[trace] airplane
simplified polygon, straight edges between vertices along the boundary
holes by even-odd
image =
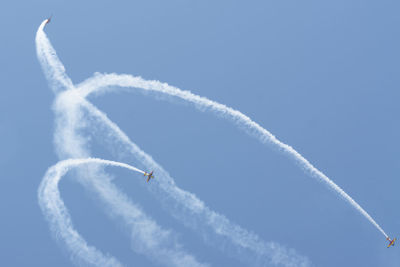
[[[52,14],[47,20],[45,25],[46,25],[51,22],[52,16]]]
[[[392,241],[388,236],[386,240],[390,242],[389,243],[387,247],[388,248],[392,246],[394,246],[395,242],[397,238],[392,239]]]
[[[154,178],[153,171],[152,171],[149,173],[145,172],[144,175],[145,176],[149,177],[147,178],[147,182],[149,182],[150,179]]]

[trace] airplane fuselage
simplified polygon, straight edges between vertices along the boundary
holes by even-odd
[[[145,171],[144,176],[147,176],[148,177],[147,180],[148,183],[150,179],[154,178],[153,173],[153,171],[149,172],[151,173],[146,173]]]
[[[394,246],[396,239],[395,237],[392,241],[390,238],[387,238],[387,239],[389,242],[388,247],[387,245],[388,248],[392,246]]]

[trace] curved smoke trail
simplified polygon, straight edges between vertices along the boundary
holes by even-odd
[[[57,95],[54,105],[57,127],[55,137],[56,148],[61,158],[67,158],[86,157],[90,156],[87,143],[89,139],[81,134],[82,129],[93,121],[104,126],[106,131],[105,138],[111,138],[114,143],[120,142],[129,147],[130,153],[145,165],[150,166],[157,171],[157,181],[160,181],[159,188],[162,193],[180,209],[177,216],[184,220],[183,223],[194,228],[199,225],[205,229],[195,229],[201,231],[206,238],[217,236],[221,237],[219,248],[232,246],[234,256],[254,265],[262,265],[271,264],[285,266],[309,266],[309,261],[292,250],[273,242],[264,242],[257,236],[232,223],[225,217],[211,210],[192,194],[176,187],[172,178],[148,155],[142,151],[112,122],[105,115],[84,99],[69,81],[64,69],[43,30],[45,23],[44,21],[37,31],[37,52],[40,62],[48,65],[42,66],[45,72],[50,71],[45,75],[50,79],[59,79],[59,81],[50,80],[50,84]],[[120,205],[129,206],[118,189],[105,193],[97,188],[99,183],[104,189],[107,178],[98,181],[97,186],[93,184],[82,183],[87,187],[97,192],[105,203],[111,202],[113,209],[118,209]],[[129,217],[129,211],[120,210],[123,217]],[[82,181],[86,175],[94,176],[94,173],[87,172],[82,175]],[[51,48],[52,53],[46,52],[46,46]],[[90,113],[85,115],[83,108]],[[77,255],[84,259],[85,255]],[[101,176],[107,176],[103,172]],[[190,225],[189,221],[195,223]],[[113,185],[108,182],[108,186]],[[153,184],[157,186],[158,182]]]
[[[51,84],[51,86],[55,93],[59,92],[56,90],[69,89],[74,87],[72,82],[65,72],[65,68],[58,58],[55,51],[43,30],[48,20],[44,20],[41,24],[38,29],[35,39],[35,43],[41,45],[36,45],[36,49],[37,55],[45,74],[47,79]]]
[[[84,99],[80,99],[79,105],[89,113],[81,119],[85,125],[93,120],[96,124],[101,126],[102,137],[104,142],[111,138],[109,145],[119,147],[117,157],[121,154],[128,154],[128,158],[132,156],[139,160],[137,161],[148,169],[154,169],[157,174],[157,180],[153,182],[151,187],[147,187],[157,198],[161,198],[161,202],[166,209],[170,210],[175,217],[179,219],[187,226],[202,234],[205,240],[212,239],[212,243],[220,249],[225,248],[232,255],[249,264],[259,266],[269,266],[270,264],[286,266],[309,266],[309,261],[305,258],[300,256],[295,252],[280,245],[274,242],[264,242],[256,235],[231,222],[224,216],[213,211],[193,194],[183,190],[176,186],[172,177],[158,164],[135,144],[120,130],[118,126],[108,119],[106,115]],[[75,140],[79,139],[78,129],[70,129],[76,125],[67,126],[67,124],[61,122],[62,128],[57,130],[59,136],[64,136],[59,139],[65,141],[57,144],[64,151],[68,149],[66,140]],[[59,99],[56,103],[64,103],[79,100],[76,90],[71,90],[60,94]],[[62,106],[56,104],[55,106],[58,113],[66,113],[57,109]],[[69,134],[74,133],[73,137]],[[94,126],[89,129],[93,130]]]
[[[292,255],[274,243],[264,243],[256,236],[233,224],[224,217],[210,210],[199,200],[195,196],[176,187],[172,178],[156,163],[133,143],[114,123],[109,120],[105,114],[98,110],[84,98],[90,94],[111,86],[132,87],[174,96],[193,103],[198,108],[202,110],[207,109],[233,121],[243,128],[249,133],[256,136],[263,143],[271,143],[290,156],[310,175],[321,180],[334,190],[372,223],[383,235],[387,236],[383,230],[361,206],[357,203],[338,186],[325,175],[317,169],[289,145],[283,143],[265,129],[245,115],[238,111],[208,99],[157,81],[146,81],[139,77],[113,74],[102,75],[98,74],[93,78],[87,80],[75,88],[70,81],[43,31],[44,21],[38,31],[37,44],[38,57],[48,78],[52,82],[53,90],[59,93],[63,88],[70,91],[61,94],[55,106],[56,112],[64,109],[63,119],[69,119],[69,127],[63,127],[59,125],[59,132],[73,142],[79,140],[76,147],[72,154],[79,150],[83,153],[88,153],[84,147],[87,141],[74,131],[80,128],[75,125],[77,114],[66,114],[72,110],[62,105],[73,103],[86,109],[91,117],[108,129],[109,133],[114,134],[111,138],[115,141],[128,146],[127,150],[146,166],[153,166],[163,174],[158,187],[177,203],[182,206],[180,213],[196,212],[202,216],[199,220],[203,220],[205,224],[213,230],[214,234],[223,236],[239,247],[251,250],[258,255],[271,258],[272,262],[288,266],[297,266],[301,264],[307,265],[305,260],[295,254]],[[67,147],[57,142],[60,150],[65,152]],[[47,51],[45,46],[52,48]]]
[[[239,111],[222,104],[180,89],[158,81],[149,81],[145,80],[140,77],[136,77],[129,75],[107,74],[102,74],[96,73],[94,77],[88,79],[77,86],[82,97],[86,97],[91,94],[97,92],[111,90],[111,86],[118,87],[124,87],[136,89],[142,89],[146,91],[151,91],[179,98],[194,104],[197,109],[204,110],[208,110],[232,121],[240,126],[248,133],[255,136],[263,143],[269,143],[275,146],[280,150],[295,160],[302,168],[305,172],[323,182],[337,193],[371,223],[387,238],[388,236],[376,221],[351,197],[347,193],[313,165],[291,146],[284,143],[279,140],[267,130]]]
[[[61,178],[67,172],[69,168],[84,163],[92,161],[90,160],[83,161],[78,159],[79,160],[69,160],[60,162],[48,169],[40,185],[38,192],[39,204],[48,221],[53,232],[56,237],[64,242],[73,255],[75,261],[82,262],[82,261],[89,265],[100,266],[123,266],[115,258],[105,256],[95,248],[88,245],[86,242],[73,227],[70,216],[60,196],[58,185]],[[83,257],[79,255],[84,255]]]
[[[95,158],[87,158],[85,159],[70,159],[59,162],[48,169],[40,185],[38,192],[39,204],[49,223],[55,237],[66,244],[67,249],[71,252],[73,260],[77,263],[81,263],[92,266],[123,266],[119,261],[112,257],[104,255],[94,247],[88,245],[86,242],[74,228],[69,213],[62,200],[58,189],[58,185],[62,177],[71,169],[83,165],[95,164],[98,165],[119,167],[143,174],[144,172],[130,165],[123,163]],[[128,210],[130,223],[135,230],[135,237],[141,248],[140,253],[144,254],[149,257],[153,257],[153,260],[171,266],[208,266],[203,264],[198,263],[193,256],[187,254],[180,249],[181,245],[170,241],[174,238],[169,231],[162,230],[152,219],[143,214],[139,207],[122,205],[122,208]],[[167,245],[173,248],[165,248]],[[102,190],[108,190],[106,187]]]

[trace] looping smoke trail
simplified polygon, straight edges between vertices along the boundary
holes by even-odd
[[[265,244],[254,235],[231,223],[224,217],[210,210],[199,200],[195,196],[176,187],[171,177],[156,163],[146,154],[142,151],[113,123],[105,115],[84,99],[88,95],[93,92],[99,91],[100,88],[113,86],[132,87],[162,93],[180,98],[195,104],[196,107],[202,110],[210,110],[235,122],[249,133],[256,136],[263,143],[271,143],[287,154],[300,164],[304,170],[325,183],[333,189],[373,224],[383,235],[387,236],[383,230],[372,218],[368,213],[364,210],[348,195],[338,186],[310,163],[300,154],[290,146],[281,142],[269,132],[240,112],[224,105],[179,89],[157,81],[146,81],[139,77],[112,74],[106,75],[97,75],[78,86],[78,90],[74,88],[66,74],[64,68],[54,53],[44,53],[43,45],[49,45],[53,52],[50,42],[41,44],[41,39],[37,38],[37,47],[43,47],[37,49],[39,59],[42,64],[47,76],[51,80],[54,92],[59,92],[63,88],[74,92],[76,102],[77,92],[83,98],[78,101],[80,106],[86,108],[90,115],[106,126],[116,141],[128,145],[131,153],[147,166],[154,166],[163,174],[158,187],[186,209],[199,213],[202,217],[196,219],[205,221],[213,230],[215,234],[224,236],[237,246],[244,248],[248,248],[254,252],[271,258],[270,262],[287,266],[308,265],[307,261],[296,255],[292,255],[284,250],[280,255],[274,243]],[[73,123],[63,131],[72,133],[67,137],[78,137],[74,132],[76,127]],[[44,40],[48,41],[43,31],[44,22],[38,30],[38,35],[42,35]],[[186,211],[182,209],[181,214],[187,215]],[[82,145],[86,144],[87,140],[82,140]],[[179,193],[177,198],[171,193]],[[188,200],[190,204],[186,204],[182,202]],[[61,150],[65,148],[61,143]],[[72,97],[67,97],[70,102]],[[82,152],[87,152],[83,147]],[[40,57],[47,57],[41,60]],[[68,117],[74,118],[74,115]]]
[[[286,266],[309,266],[309,261],[292,250],[272,242],[265,243],[255,235],[232,223],[228,219],[205,207],[204,203],[198,199],[194,195],[175,186],[174,180],[148,155],[142,151],[113,123],[105,115],[84,99],[74,87],[69,84],[69,80],[61,63],[55,53],[44,53],[43,46],[51,46],[43,30],[43,23],[38,31],[37,44],[38,57],[41,63],[50,65],[43,66],[44,71],[51,71],[45,75],[50,79],[59,79],[59,82],[50,80],[50,84],[57,96],[53,107],[56,113],[56,129],[55,142],[58,154],[63,158],[89,157],[90,153],[88,149],[88,138],[80,134],[80,130],[89,124],[91,120],[96,120],[97,124],[105,126],[106,138],[111,138],[114,143],[122,143],[125,147],[129,147],[130,153],[146,166],[156,170],[159,183],[159,188],[168,199],[180,210],[174,215],[196,230],[201,230],[204,238],[208,239],[214,236],[221,236],[219,248],[233,246],[234,251],[232,255],[251,264],[264,266],[272,264]],[[112,206],[111,210],[118,209],[122,205],[129,206],[125,199],[121,198],[121,194],[115,187],[113,191],[102,192],[99,188],[112,187],[110,182],[107,187],[103,185],[107,179],[103,179],[96,184],[88,185],[84,183],[85,187],[94,187],[95,192],[100,194],[102,200]],[[129,209],[122,209],[119,213],[127,223],[129,215]],[[82,109],[86,109],[89,113],[84,115]],[[195,229],[198,224],[205,229]],[[135,251],[140,252],[134,245]],[[43,55],[47,59],[40,59]],[[92,177],[95,174],[88,172]],[[190,225],[189,221],[195,221]],[[53,76],[52,73],[59,73]],[[40,42],[44,40],[44,45]],[[85,117],[90,116],[90,120]],[[55,70],[51,68],[60,68]]]
[[[107,257],[93,247],[89,246],[85,241],[73,227],[70,216],[60,196],[58,185],[61,178],[70,168],[81,164],[93,162],[121,166],[120,163],[104,161],[96,159],[88,159],[84,160],[76,159],[71,159],[65,161],[59,162],[48,170],[41,183],[38,191],[39,203],[42,210],[46,216],[52,230],[57,238],[62,239],[66,244],[72,255],[76,255],[74,260],[79,261],[84,260],[84,263],[97,266],[122,266],[117,260],[111,257]],[[141,171],[134,168],[132,169],[139,172]],[[86,256],[78,256],[83,254]],[[127,167],[130,168],[129,164]]]
[[[57,151],[61,158],[66,157],[86,157],[90,156],[87,146],[88,140],[78,132],[87,122],[80,108],[92,106],[78,94],[71,81],[65,73],[65,68],[59,60],[43,30],[45,24],[45,20],[39,28],[36,36],[37,54],[40,62],[53,90],[57,94],[54,106],[57,118],[56,122],[57,126],[55,140]],[[140,229],[133,222],[139,210],[109,181],[109,177],[103,172],[91,168],[81,175],[80,182],[85,186],[95,191],[103,202],[110,207],[111,216],[117,215],[121,216],[125,223],[131,226],[133,243],[132,247],[137,253],[141,253],[164,264],[175,266],[202,266],[190,255],[186,254],[181,250],[181,246],[175,242],[166,242],[172,238],[157,229]],[[289,250],[273,242],[263,243],[258,237],[231,223],[223,216],[204,208],[204,204],[192,194],[173,186],[174,200],[179,203],[184,205],[191,213],[201,210],[205,210],[206,214],[198,215],[206,217],[196,219],[211,225],[215,233],[225,237],[237,247],[244,249],[250,249],[257,257],[250,260],[255,264],[261,265],[270,264],[288,266],[309,266],[308,260],[298,255],[293,250]],[[39,191],[39,198],[42,203],[43,210],[57,236],[61,236],[67,247],[76,261],[102,266],[120,266],[119,262],[113,258],[105,256],[94,248],[88,246],[72,227],[71,220],[59,196],[59,192],[54,195],[59,199],[53,202],[48,198],[44,197],[42,186]],[[96,113],[97,109],[93,106],[90,110],[92,116],[101,115],[101,122],[105,123],[111,132],[116,129],[120,134],[115,136],[121,141],[129,142],[131,146],[136,147],[123,132],[100,112]],[[168,184],[174,185],[172,178],[163,180]],[[94,176],[101,179],[89,179],[82,181],[87,176]],[[45,207],[52,207],[53,203],[59,204],[57,209],[50,209]],[[153,225],[150,223],[143,223],[143,217],[140,225]],[[145,155],[145,159],[152,161],[151,156]],[[168,244],[172,249],[164,249]],[[162,168],[153,162],[157,169]],[[156,242],[161,237],[160,245]],[[162,176],[157,178],[162,180]]]
[[[330,179],[326,175],[316,168],[298,152],[292,147],[280,141],[268,131],[239,111],[222,104],[180,89],[158,81],[149,81],[145,80],[140,77],[136,77],[129,75],[107,74],[102,74],[96,73],[94,77],[88,79],[77,86],[81,93],[82,97],[86,97],[93,93],[110,90],[112,86],[124,87],[140,89],[147,91],[151,91],[179,98],[194,104],[197,109],[204,110],[209,110],[224,118],[229,119],[243,128],[248,133],[255,136],[263,143],[269,143],[277,147],[283,152],[295,160],[302,168],[305,172],[323,182],[337,193],[354,208],[369,221],[387,238],[388,236],[385,232],[373,218],[352,198],[341,188]]]
[[[294,250],[288,249],[274,242],[264,242],[256,235],[229,221],[226,217],[215,212],[209,208],[193,194],[185,191],[176,186],[172,177],[148,155],[144,152],[127,137],[119,128],[119,127],[109,120],[106,115],[85,100],[81,99],[80,105],[87,110],[90,116],[90,120],[102,125],[102,131],[106,133],[103,139],[112,138],[111,144],[120,146],[119,155],[121,151],[134,156],[139,162],[150,169],[154,169],[157,174],[157,180],[153,182],[152,187],[146,187],[157,197],[162,199],[161,204],[167,202],[171,205],[164,207],[172,212],[172,215],[179,219],[187,226],[202,234],[205,239],[213,239],[212,243],[217,243],[226,248],[233,257],[239,257],[239,259],[253,265],[262,266],[276,265],[289,266],[310,266],[308,259],[297,254]],[[65,92],[64,97],[71,97],[69,92]],[[215,240],[215,237],[220,237],[222,240]]]
[[[75,168],[81,165],[95,164],[99,165],[120,167],[143,174],[144,172],[130,165],[123,163],[95,158],[88,158],[84,159],[70,159],[58,162],[57,164],[49,168],[40,185],[38,192],[39,204],[49,223],[55,237],[66,244],[67,248],[71,253],[74,262],[92,266],[122,266],[121,262],[110,256],[105,256],[95,248],[88,245],[85,241],[73,227],[71,217],[60,196],[58,185],[61,179],[71,168]],[[170,240],[173,239],[170,233],[162,229],[155,223],[141,212],[139,208],[135,208],[131,206],[121,207],[130,211],[130,218],[131,224],[135,226],[135,238],[138,239],[141,253],[154,258],[153,260],[172,266],[208,266],[199,263],[191,256],[182,252],[179,248],[180,244],[175,244]],[[172,248],[166,249],[164,243],[168,243]]]
[[[83,98],[75,88],[66,74],[64,67],[57,57],[43,29],[45,23],[44,21],[37,31],[37,54],[40,62],[53,90],[56,94],[56,99],[53,107],[56,113],[56,130],[55,139],[56,149],[61,158],[90,157],[90,152],[87,144],[89,140],[81,134],[80,130],[90,123],[86,116],[96,120],[99,125],[105,126],[106,138],[111,138],[113,142],[128,145],[131,154],[148,167],[152,167],[156,170],[159,183],[159,188],[180,210],[174,215],[182,220],[185,225],[194,222],[191,227],[202,232],[204,238],[208,239],[214,236],[221,236],[219,248],[233,246],[234,252],[231,254],[251,264],[263,266],[271,264],[285,266],[309,266],[309,261],[292,250],[272,242],[265,243],[255,235],[232,223],[226,218],[205,207],[204,203],[198,199],[194,195],[175,186],[173,179],[148,155],[142,151],[113,123],[101,112]],[[108,181],[109,177],[104,173],[95,172],[88,170],[79,181],[83,180],[85,176],[105,176],[95,184],[94,179],[89,179],[90,183],[82,182],[84,186],[94,190],[105,204],[109,205],[111,211],[117,210],[127,225],[133,205],[124,196],[112,183]],[[175,265],[194,266],[193,264],[188,264],[191,256],[182,257],[182,253],[175,253],[174,259],[165,259],[163,263],[171,263]],[[85,261],[89,261],[85,257],[91,256],[72,251],[73,255]],[[133,238],[142,233],[132,226]],[[132,249],[141,254],[140,246],[134,244]],[[196,229],[196,225],[198,225],[206,229]],[[85,108],[89,113],[83,114]],[[172,248],[177,246],[172,244]]]
[[[136,253],[143,254],[153,261],[169,266],[207,266],[207,264],[198,263],[195,258],[182,250],[182,245],[177,242],[177,238],[169,231],[163,230],[153,221],[143,214],[140,208],[135,205],[111,182],[111,178],[98,168],[87,168],[83,170],[78,168],[79,182],[87,188],[95,193],[107,208],[107,216],[116,217],[130,227],[132,239],[132,248]],[[46,35],[43,31],[46,20],[40,26],[37,32],[36,39],[37,55],[51,86],[57,97],[54,104],[57,118],[57,131],[55,137],[56,149],[61,158],[90,157],[85,145],[86,139],[74,131],[75,127],[82,127],[82,114],[79,104],[80,95],[74,94],[74,87],[71,81],[65,73],[64,67],[58,58]],[[47,200],[48,208],[57,205],[57,209],[43,209],[55,235],[59,240],[64,242],[69,251],[74,262],[98,266],[121,266],[119,262],[112,257],[106,256],[92,247],[88,246],[83,238],[72,228],[71,219],[57,191],[54,196],[58,197],[57,201],[51,202],[39,188],[39,201]],[[73,97],[65,98],[61,97],[64,92],[70,92]]]

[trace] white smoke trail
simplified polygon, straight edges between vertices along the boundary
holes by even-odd
[[[326,176],[312,165],[296,151],[291,147],[277,140],[273,135],[246,116],[238,111],[221,104],[165,84],[155,81],[146,81],[138,77],[134,77],[127,75],[122,75],[111,74],[107,75],[98,75],[92,79],[87,80],[78,87],[82,89],[82,98],[102,87],[114,86],[129,87],[133,87],[163,93],[186,100],[195,104],[197,108],[203,109],[210,109],[216,113],[232,120],[245,128],[246,131],[256,136],[264,143],[270,142],[278,147],[284,152],[293,157],[303,168],[313,176],[324,182],[337,192],[381,231],[381,233],[387,236],[380,226],[349,196]],[[237,245],[256,251],[267,251],[268,257],[274,257],[276,251],[265,249],[268,247],[256,237],[231,223],[222,216],[215,213],[202,205],[193,206],[179,203],[186,208],[197,211],[207,210],[203,215],[207,215],[206,220],[216,233],[230,237],[231,241]],[[94,116],[101,120],[111,131],[120,142],[126,143],[130,143],[131,152],[148,165],[154,165],[161,169],[154,161],[134,144],[129,139],[116,125],[109,121],[107,117],[88,102],[80,99],[79,102]],[[180,189],[175,186],[172,178],[167,175],[163,175],[171,179],[164,179],[164,183],[160,185],[163,190],[172,197],[172,193],[180,192],[182,196],[178,197],[175,201],[187,200],[188,196],[195,201],[189,203],[198,203],[203,204],[195,196]],[[51,79],[65,79],[62,75],[46,75]],[[285,260],[276,262],[288,266],[292,265]],[[60,73],[66,76],[63,69],[54,71],[54,73]],[[68,88],[68,83],[59,82],[64,88]],[[49,56],[44,53],[39,54],[40,50],[38,48],[38,56]],[[47,64],[46,60],[41,60],[41,64]],[[70,101],[72,97],[66,97]],[[55,57],[55,53],[50,55]],[[74,101],[77,99],[76,93]],[[86,140],[82,140],[84,145]],[[57,68],[54,64],[51,66]],[[61,86],[56,84],[57,88]],[[228,226],[228,230],[224,229]]]
[[[132,248],[135,252],[146,255],[150,260],[170,266],[207,266],[197,262],[193,256],[184,252],[172,233],[161,229],[154,221],[149,220],[137,206],[132,204],[130,200],[111,183],[110,178],[100,168],[86,168],[85,170],[79,169],[78,173],[80,178],[79,182],[89,189],[94,191],[107,208],[109,216],[116,217],[130,227],[132,239]],[[84,126],[78,99],[68,98],[72,101],[58,101],[61,92],[74,91],[74,87],[71,81],[65,73],[65,68],[59,60],[43,30],[46,20],[39,27],[36,38],[37,54],[40,62],[53,90],[58,95],[55,102],[57,121],[57,133],[55,137],[56,148],[60,158],[67,158],[88,157],[90,153],[85,146],[86,139],[74,130]],[[119,262],[114,258],[105,256],[94,248],[87,245],[85,241],[72,227],[71,220],[57,191],[58,200],[56,201],[58,209],[47,209],[46,216],[51,224],[53,229],[68,248],[74,261],[99,266],[120,266]],[[39,196],[41,202],[44,196]],[[73,238],[67,238],[71,233]],[[60,213],[64,215],[60,217]]]
[[[119,134],[115,135],[116,141],[127,143],[138,149],[131,152],[137,157],[144,156],[140,160],[153,166],[157,169],[157,180],[165,182],[160,185],[166,185],[166,189],[160,186],[162,191],[169,189],[168,196],[177,204],[187,210],[179,213],[190,219],[195,211],[203,210],[192,220],[206,227],[211,227],[211,234],[216,234],[223,237],[224,247],[227,243],[233,243],[235,250],[235,254],[242,253],[247,253],[248,261],[259,265],[272,264],[286,266],[309,266],[309,261],[292,250],[287,249],[273,242],[264,243],[255,235],[230,222],[223,216],[212,211],[192,194],[184,191],[175,186],[172,178],[156,163],[146,153],[135,153],[141,150],[134,144],[128,138],[116,125],[110,128],[110,124],[114,125],[102,112],[91,116],[101,115],[99,121],[107,126],[108,131],[118,130]],[[86,157],[90,156],[87,146],[88,138],[78,133],[88,122],[82,113],[81,106],[89,107],[92,105],[79,95],[67,76],[64,67],[57,57],[43,30],[43,22],[38,31],[36,40],[39,60],[53,89],[57,96],[54,106],[57,118],[57,128],[55,138],[57,150],[61,158],[70,157]],[[111,210],[118,209],[119,206],[129,206],[124,196],[115,186],[113,190],[104,192],[105,184],[112,188],[112,183],[106,183],[107,177],[96,184],[91,179],[89,184],[83,183],[86,187],[91,187],[99,194],[103,201],[111,206]],[[129,211],[119,210],[119,213],[127,223],[130,209],[125,209]],[[90,170],[89,175],[100,175]],[[92,112],[98,109],[87,109]],[[99,174],[105,176],[104,172]],[[160,178],[161,173],[165,174]]]
[[[45,214],[55,237],[64,241],[67,247],[71,252],[75,261],[83,262],[89,265],[100,266],[122,266],[121,263],[112,257],[105,256],[95,248],[88,245],[86,242],[73,227],[70,216],[60,196],[58,185],[61,178],[68,170],[71,167],[75,165],[82,164],[82,160],[69,160],[57,163],[48,170],[42,181],[38,191],[39,203],[43,213]]]
[[[385,232],[375,220],[352,198],[341,188],[337,185],[323,173],[316,168],[298,152],[292,147],[280,141],[268,131],[239,111],[222,104],[180,89],[158,81],[147,81],[139,77],[134,77],[130,75],[106,74],[102,74],[96,73],[94,77],[87,80],[77,86],[84,98],[92,93],[108,90],[113,86],[143,89],[147,91],[151,91],[177,97],[194,104],[199,110],[209,110],[225,118],[229,119],[240,126],[248,133],[255,136],[263,143],[270,143],[276,146],[282,151],[294,159],[307,173],[323,182],[336,192],[370,222],[387,238],[388,236]]]
[[[121,262],[110,256],[106,256],[93,247],[89,246],[74,228],[69,213],[62,200],[58,189],[58,185],[62,177],[72,168],[85,164],[99,164],[109,166],[121,167],[136,172],[144,174],[144,172],[128,164],[95,158],[87,158],[85,159],[70,159],[58,162],[57,164],[49,168],[40,185],[38,192],[39,202],[40,206],[48,221],[55,237],[64,242],[71,253],[74,262],[92,266],[122,266]],[[185,253],[180,249],[180,245],[172,241],[173,237],[170,232],[163,230],[153,221],[142,213],[140,208],[130,205],[121,205],[120,209],[126,209],[129,214],[129,220],[135,230],[134,236],[138,241],[141,253],[153,258],[154,261],[166,264],[170,266],[206,266],[197,262],[194,257]],[[167,243],[171,248],[164,248]]]
[[[266,243],[262,241],[255,235],[232,223],[223,216],[216,213],[204,206],[203,202],[196,198],[193,194],[186,192],[175,186],[173,179],[156,163],[146,154],[133,144],[125,134],[102,113],[78,94],[77,90],[72,88],[66,91],[54,90],[59,93],[54,104],[54,108],[57,116],[56,144],[59,154],[62,158],[69,157],[86,157],[90,156],[87,147],[88,138],[83,137],[79,132],[88,122],[80,108],[83,107],[89,110],[89,115],[98,119],[98,123],[100,122],[106,125],[106,130],[116,137],[115,140],[120,141],[132,148],[131,153],[137,157],[142,157],[141,162],[157,170],[157,181],[163,181],[160,185],[162,192],[167,193],[167,197],[171,198],[175,207],[180,205],[183,211],[179,211],[178,217],[185,217],[184,220],[190,218],[199,224],[206,228],[211,228],[211,236],[216,234],[223,237],[223,242],[233,243],[235,254],[242,253],[256,255],[254,256],[247,256],[247,261],[259,265],[272,264],[286,266],[309,266],[308,260],[298,255],[292,250],[287,249],[273,242]],[[100,195],[106,203],[109,199],[116,199],[120,196],[117,189],[112,193],[113,197],[109,197],[110,193]],[[114,205],[112,210],[116,209],[124,201],[120,199],[117,201],[111,201]],[[97,193],[102,191],[92,184]],[[121,211],[126,217],[128,212]],[[205,229],[208,234],[210,229]],[[83,176],[88,176],[86,172]],[[197,216],[193,217],[194,212]],[[47,62],[42,59],[41,62]],[[117,134],[113,133],[117,130]]]
[[[168,202],[170,205],[165,208],[172,209],[173,215],[182,220],[184,224],[203,234],[205,238],[213,238],[214,235],[221,237],[222,241],[214,240],[211,242],[221,242],[226,246],[230,246],[226,242],[230,243],[233,256],[242,256],[241,260],[259,266],[264,266],[268,264],[287,266],[309,266],[309,261],[292,250],[286,248],[274,242],[264,242],[256,235],[229,221],[226,217],[215,212],[209,208],[193,194],[185,191],[176,186],[174,181],[166,171],[129,139],[119,128],[119,127],[109,120],[105,114],[100,111],[87,101],[81,100],[81,106],[88,110],[92,120],[96,120],[96,123],[103,124],[102,131],[105,131],[103,138],[113,138],[114,144],[118,144],[126,147],[128,153],[137,158],[137,160],[148,168],[154,169],[157,174],[157,179],[149,189],[152,190],[156,197],[162,198],[162,203]],[[75,93],[65,92],[62,97],[74,97]],[[159,190],[155,190],[156,185]],[[251,254],[251,256],[246,256],[246,254]]]
[[[43,30],[46,24],[47,20],[46,20],[41,23],[38,29],[36,34],[35,43],[41,45],[36,45],[36,49],[37,55],[45,74],[47,79],[51,84],[50,84],[54,92],[57,93],[63,89],[70,89],[74,87],[72,82],[66,74],[65,69],[63,65],[58,58],[55,51]]]

